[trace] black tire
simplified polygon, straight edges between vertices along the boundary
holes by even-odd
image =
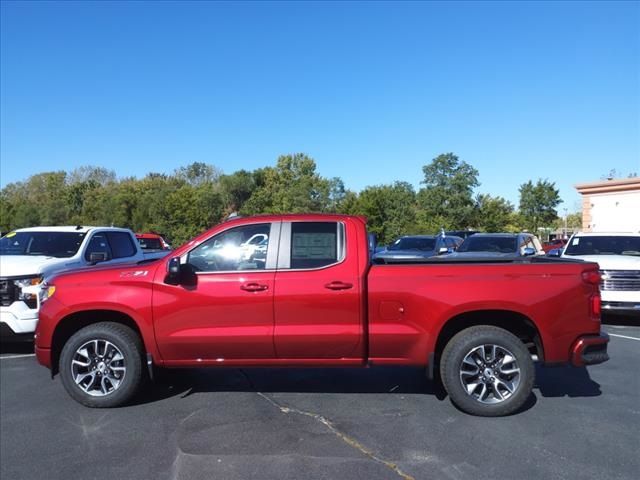
[[[510,415],[522,407],[531,394],[535,377],[535,371],[530,352],[519,338],[504,329],[492,326],[474,326],[459,332],[447,343],[442,354],[440,364],[440,372],[443,384],[453,404],[463,411],[473,415],[491,417]],[[481,361],[482,366],[462,362],[466,360],[479,362],[479,353],[486,351],[480,349],[483,345],[499,347],[494,350],[495,357],[492,361],[485,364],[486,358]],[[505,351],[515,358],[515,362],[510,363],[511,367],[506,367],[507,363],[502,364],[506,356]],[[503,374],[503,366],[505,372],[519,368],[519,373]],[[469,389],[474,388],[470,394],[463,382],[467,382]],[[506,384],[514,389],[511,394],[506,388]],[[485,391],[484,401],[478,399],[483,396]],[[477,387],[473,387],[476,381],[479,382]],[[497,403],[484,403],[489,401],[494,401]],[[503,360],[495,360],[501,356]],[[495,371],[493,365],[498,365]],[[498,392],[494,393],[497,385]],[[478,371],[476,375],[474,368]]]
[[[121,406],[129,402],[137,393],[144,380],[143,346],[139,337],[131,328],[121,324],[109,322],[101,322],[83,328],[70,337],[63,347],[60,358],[59,370],[63,385],[71,397],[85,406],[95,408],[108,408]],[[74,357],[83,345],[94,340],[109,342],[119,350],[124,358],[118,365],[124,365],[126,369],[118,386],[114,388],[112,383],[107,383],[113,390],[101,396],[93,396],[85,391],[76,383],[72,369]]]

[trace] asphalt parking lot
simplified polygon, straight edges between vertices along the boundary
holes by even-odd
[[[57,378],[54,382],[25,347],[3,346],[0,358],[0,478],[5,479],[242,479],[514,479],[634,479],[640,476],[640,327],[632,325],[606,325],[611,337],[609,363],[584,369],[565,368],[539,369],[535,392],[523,411],[506,418],[475,418],[459,412],[417,369],[378,369],[182,370],[171,374],[160,384],[154,386],[135,405],[113,410],[91,410],[71,401]]]

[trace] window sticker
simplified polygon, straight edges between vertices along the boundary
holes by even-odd
[[[580,238],[574,238],[572,242],[572,246],[576,246],[579,245]]]
[[[4,237],[9,238],[10,238],[16,235],[16,232],[14,231],[9,233]]]

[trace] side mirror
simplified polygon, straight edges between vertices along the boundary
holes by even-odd
[[[523,251],[523,256],[530,256],[535,255],[536,251],[534,248],[530,247],[526,247]]]
[[[558,249],[553,249],[548,252],[547,255],[547,256],[552,257],[560,257],[562,252],[562,249],[560,248],[556,248]]]
[[[103,262],[108,260],[108,254],[105,252],[91,252],[89,256],[89,262],[92,266],[98,263]]]
[[[447,247],[441,247],[438,251],[438,255],[444,254],[451,253]]]
[[[180,258],[178,257],[174,257],[169,260],[167,267],[167,274],[166,281],[167,283],[176,285],[180,283],[180,275],[181,271]]]

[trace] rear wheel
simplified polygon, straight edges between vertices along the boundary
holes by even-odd
[[[531,393],[533,387],[535,372],[530,353],[522,342],[514,335],[503,329],[491,326],[475,326],[461,331],[450,340],[443,351],[440,369],[442,381],[453,403],[462,410],[473,415],[486,416],[500,416],[507,415],[521,408]]]
[[[137,334],[130,328],[121,324],[104,322],[90,325],[76,332],[65,344],[61,353],[59,370],[64,387],[74,400],[88,407],[115,407],[123,405],[133,398],[143,381],[143,371],[142,344]]]

